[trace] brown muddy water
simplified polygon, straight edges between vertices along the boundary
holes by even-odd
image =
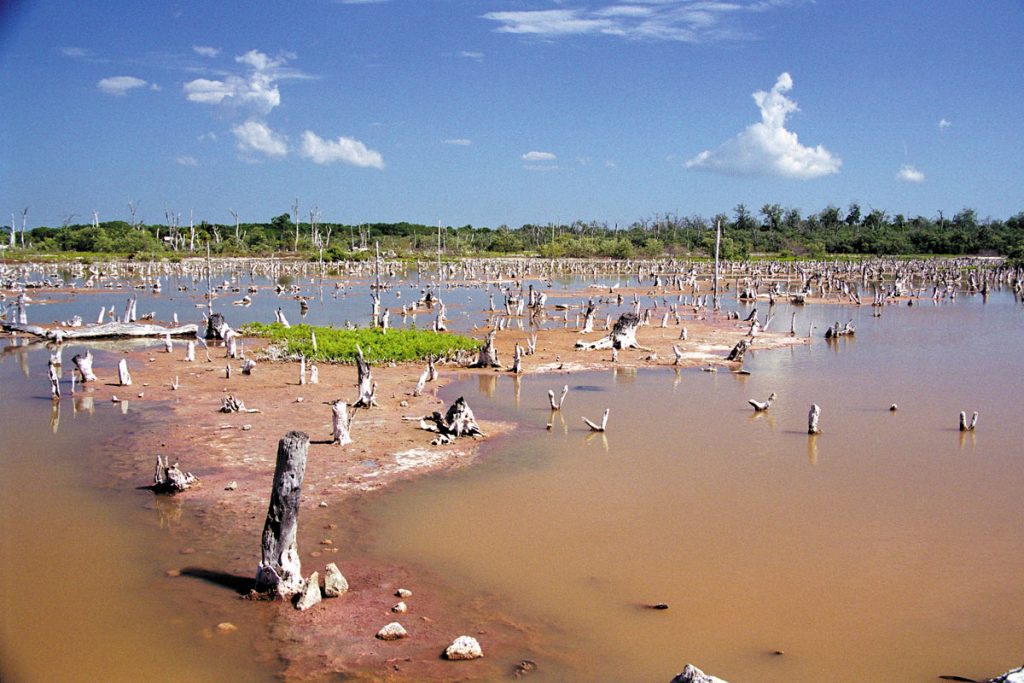
[[[121,458],[118,437],[135,429],[140,414],[131,405],[123,415],[120,406],[83,396],[63,399],[54,411],[45,378],[48,351],[37,345],[30,349],[7,346],[0,358],[0,472],[0,680],[15,683],[41,681],[270,681],[277,668],[265,653],[254,651],[252,633],[264,630],[265,612],[214,582],[189,578],[167,579],[166,569],[193,563],[194,551],[181,522],[179,505],[111,478],[111,470]],[[225,621],[236,625],[239,631],[223,632],[216,627]]]
[[[1024,661],[1024,450],[1021,445],[1020,401],[1024,364],[1019,350],[1024,311],[1008,297],[962,299],[948,306],[887,307],[878,319],[868,309],[822,307],[801,313],[803,323],[816,316],[818,332],[835,319],[856,318],[857,337],[790,349],[755,353],[746,376],[690,370],[611,371],[578,375],[473,378],[451,388],[448,399],[464,393],[478,415],[521,422],[514,435],[490,446],[478,466],[403,485],[364,504],[363,512],[376,522],[377,552],[391,561],[444,571],[455,595],[482,596],[547,628],[553,658],[538,657],[537,680],[668,681],[689,662],[733,682],[932,681],[949,674],[985,679]],[[568,399],[549,432],[546,391],[570,384]],[[978,431],[963,435],[956,429],[960,410],[980,412]],[[599,419],[605,407],[611,408],[607,435],[590,434],[580,417]],[[808,407],[822,405],[822,435],[806,435]],[[754,414],[746,399],[764,400],[774,390],[779,400],[767,413]],[[645,607],[666,602],[667,611]]]

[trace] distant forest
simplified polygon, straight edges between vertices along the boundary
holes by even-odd
[[[29,253],[64,253],[125,255],[137,258],[181,257],[202,254],[234,255],[296,254],[307,258],[333,260],[368,258],[376,241],[384,251],[406,258],[434,257],[439,245],[445,257],[531,254],[546,257],[607,257],[611,258],[704,257],[713,254],[716,224],[722,227],[721,254],[726,259],[742,259],[759,255],[818,259],[838,255],[998,255],[1024,262],[1024,211],[1006,219],[979,219],[974,210],[966,208],[951,217],[908,217],[875,209],[865,212],[855,203],[845,210],[832,206],[803,217],[799,210],[768,203],[755,212],[740,203],[731,212],[710,217],[658,214],[622,227],[599,222],[491,227],[438,227],[404,222],[351,225],[321,222],[315,210],[305,219],[296,212],[280,214],[268,222],[219,224],[196,220],[182,223],[180,215],[167,212],[165,224],[119,221],[72,223],[71,216],[60,226],[18,230],[14,224],[4,231],[2,244],[10,250]]]

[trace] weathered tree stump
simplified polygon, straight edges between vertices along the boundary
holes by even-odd
[[[58,365],[51,358],[48,364],[48,377],[50,384],[52,398],[55,400],[61,398],[61,393],[60,389]]]
[[[361,349],[357,344],[357,356],[356,360],[357,370],[357,386],[358,398],[353,404],[353,408],[367,408],[377,405],[375,397],[376,384],[372,378],[371,366],[365,359]]]
[[[130,386],[132,383],[131,377],[128,369],[127,360],[123,358],[119,360],[118,367],[118,378],[120,386]]]
[[[808,416],[808,434],[813,435],[820,434],[819,422],[821,410],[817,404],[812,404]]]
[[[222,332],[223,327],[227,324],[224,316],[220,313],[213,313],[207,320],[207,328],[205,334],[205,339],[223,339]]]
[[[474,368],[488,368],[492,367],[501,368],[502,366],[498,358],[497,350],[494,344],[494,340],[496,335],[496,330],[492,329],[487,335],[485,339],[484,346],[480,349],[477,360],[468,367]]]
[[[576,341],[575,348],[585,350],[612,349],[617,350],[634,348],[647,351],[652,350],[640,346],[636,338],[637,329],[640,324],[640,318],[635,312],[622,313],[608,335],[593,342]]]
[[[438,433],[439,437],[433,441],[434,445],[451,443],[455,438],[467,436],[483,436],[476,421],[473,413],[463,397],[459,397],[448,409],[444,417],[436,411],[429,416],[420,419],[420,429]]]
[[[552,411],[560,410],[563,404],[569,389],[567,384],[563,386],[563,388],[560,397],[556,403],[554,391],[549,389],[548,394],[550,407]]]
[[[87,350],[85,355],[77,354],[72,357],[72,361],[79,372],[82,383],[98,381],[93,369],[93,357],[90,350]]]
[[[299,431],[290,431],[279,443],[270,502],[262,537],[262,558],[257,569],[255,588],[257,592],[272,592],[283,597],[291,596],[300,591],[304,584],[301,574],[301,565],[297,544],[298,517],[302,484],[306,466],[309,444],[309,435]]]
[[[355,414],[355,409],[349,414],[346,402],[342,400],[337,400],[330,404],[332,407],[332,435],[333,443],[340,445],[346,445],[353,442],[350,436],[350,430]]]
[[[602,420],[600,424],[597,424],[585,417],[582,418],[585,424],[594,432],[605,432],[610,411],[607,407],[603,414]]]
[[[170,465],[168,460],[158,455],[154,475],[153,491],[157,493],[172,494],[184,491],[190,487],[199,480],[191,473],[181,472],[178,463]]]
[[[974,431],[976,427],[978,419],[978,411],[973,412],[970,422],[968,422],[966,412],[962,411],[961,410],[959,418],[959,431],[963,432],[970,431]]]
[[[750,346],[750,342],[746,339],[740,339],[737,343],[726,357],[726,361],[742,362],[745,354]]]

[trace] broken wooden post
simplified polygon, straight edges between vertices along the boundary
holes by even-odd
[[[131,377],[128,369],[127,360],[124,358],[120,358],[118,365],[118,378],[120,386],[130,386],[132,383]]]
[[[340,445],[346,445],[352,442],[350,435],[350,430],[355,414],[355,409],[349,414],[346,402],[340,399],[331,403],[332,409],[332,433],[333,443]]]
[[[817,404],[812,404],[808,416],[808,434],[813,435],[820,434],[819,421],[821,410]]]
[[[255,590],[259,592],[272,592],[283,597],[290,596],[300,591],[304,584],[301,573],[301,565],[297,544],[298,517],[301,493],[309,446],[309,435],[299,431],[290,431],[279,443],[270,501],[262,537],[262,557],[257,569]]]
[[[154,482],[151,488],[155,493],[174,494],[189,488],[199,480],[191,473],[181,472],[178,463],[170,465],[168,459],[163,459],[158,454],[154,476]]]
[[[93,356],[88,348],[85,355],[77,354],[71,358],[79,372],[82,383],[98,381],[94,372],[92,367],[93,361]]]
[[[970,431],[974,431],[978,420],[978,411],[973,412],[970,422],[967,421],[966,411],[961,411],[959,418],[959,431],[963,432]]]

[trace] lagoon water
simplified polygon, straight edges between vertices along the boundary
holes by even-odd
[[[485,599],[546,633],[546,644],[520,654],[537,662],[536,680],[667,681],[689,661],[730,681],[926,681],[953,674],[982,679],[1019,664],[1024,633],[1024,468],[1019,413],[1024,308],[1004,292],[990,296],[885,307],[876,319],[870,307],[810,306],[798,309],[797,330],[816,325],[812,345],[748,354],[749,376],[667,369],[514,377],[501,372],[464,379],[444,390],[447,402],[464,394],[479,417],[515,422],[516,430],[487,444],[477,466],[409,481],[356,502],[360,552],[443,576],[442,586],[455,600]],[[0,670],[5,680],[260,680],[278,673],[271,653],[255,651],[269,613],[201,581],[167,581],[165,569],[182,565],[192,517],[106,475],[117,462],[118,435],[138,428],[133,405],[126,416],[110,404],[87,407],[65,398],[56,425],[45,378],[47,351],[9,347],[0,357],[0,422],[4,446],[0,458],[2,630]],[[366,288],[340,294],[327,287],[323,299],[312,298],[308,322],[366,322]],[[61,297],[58,303],[30,308],[30,322],[60,320],[125,302],[127,290]],[[201,318],[194,294],[177,293],[169,281],[163,295],[141,295],[138,308],[187,321]],[[456,331],[481,323],[487,292],[462,288],[445,294]],[[251,309],[223,307],[231,323],[269,319],[278,304],[297,322],[297,303],[260,293]],[[857,335],[827,343],[821,335],[827,324],[854,317]],[[806,414],[811,403],[822,405],[822,435],[806,435]],[[551,416],[545,393],[571,386],[564,410]],[[611,408],[607,435],[590,434],[580,417],[597,418]],[[767,413],[754,414],[746,400],[774,393],[780,398]],[[976,433],[957,432],[959,411],[981,413]],[[226,637],[214,628],[227,620],[240,628]],[[779,305],[776,317],[789,322],[789,308]],[[408,301],[418,296],[416,286],[401,290]]]

